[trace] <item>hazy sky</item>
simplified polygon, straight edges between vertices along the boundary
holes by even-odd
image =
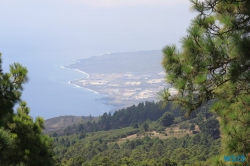
[[[189,0],[34,0],[0,0],[0,52],[8,54],[14,53],[35,52],[76,52],[80,54],[86,52],[97,51],[105,53],[112,52],[150,50],[159,49],[168,44],[178,43],[181,37],[186,34],[186,30],[195,14],[190,11],[190,4]]]

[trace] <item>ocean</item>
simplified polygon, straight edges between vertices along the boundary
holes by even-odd
[[[89,90],[70,84],[69,82],[76,79],[87,78],[88,74],[83,72],[62,67],[76,62],[80,59],[89,58],[89,57],[99,55],[99,53],[89,53],[78,55],[63,53],[41,53],[13,54],[4,54],[3,52],[2,56],[3,64],[2,62],[4,72],[7,72],[9,69],[9,65],[15,62],[21,63],[24,66],[28,68],[28,72],[29,82],[25,84],[22,96],[22,100],[26,101],[30,110],[30,115],[34,118],[40,116],[46,119],[54,117],[67,115],[82,116],[90,116],[88,115],[97,116],[101,115],[105,112],[109,112],[114,107],[110,105],[106,105],[104,100],[96,100],[105,97],[105,96]]]

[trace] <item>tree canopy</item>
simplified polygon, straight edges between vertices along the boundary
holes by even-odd
[[[249,135],[250,137],[250,94],[249,90],[250,84],[250,12],[250,0],[191,0],[193,10],[198,13],[196,18],[192,21],[190,26],[187,31],[187,36],[183,37],[181,41],[181,49],[177,49],[176,45],[169,45],[163,48],[163,59],[162,64],[166,71],[167,75],[167,80],[179,92],[174,94],[167,89],[160,94],[165,101],[173,101],[187,110],[187,115],[193,111],[209,102],[213,103],[211,110],[220,116],[220,127],[222,134],[222,154],[228,155],[239,154],[246,154],[250,152]]]
[[[42,134],[43,125],[44,121],[42,117],[37,117],[34,122],[32,118],[29,114],[30,110],[27,106],[26,102],[21,100],[21,93],[23,89],[23,84],[27,82],[28,79],[27,74],[28,70],[20,64],[16,63],[10,66],[10,73],[3,73],[1,66],[1,53],[0,55],[0,165],[6,166],[15,165],[34,165],[39,166],[48,165],[53,165],[54,162],[53,157],[53,148],[52,144],[53,140],[49,136]],[[16,112],[14,110],[14,106],[18,103],[20,105]]]
[[[159,120],[160,124],[164,126],[168,127],[173,124],[174,118],[173,114],[168,112],[164,113],[163,115]]]

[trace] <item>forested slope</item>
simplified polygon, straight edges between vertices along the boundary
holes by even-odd
[[[100,131],[105,130],[117,129],[130,126],[135,124],[137,125],[142,123],[148,120],[153,121],[155,121],[159,119],[163,114],[167,112],[171,113],[174,117],[178,117],[179,121],[182,120],[186,119],[185,115],[185,112],[180,110],[180,108],[177,108],[173,109],[171,103],[170,103],[164,108],[161,107],[162,102],[149,102],[147,101],[145,102],[140,103],[136,106],[134,105],[114,112],[112,115],[109,111],[109,113],[105,113],[101,116],[98,117],[100,118],[93,117],[94,120],[89,121],[87,120],[83,120],[79,123],[68,126],[63,130],[54,130],[54,132],[50,132],[49,134],[53,134],[51,133],[62,135],[68,134],[66,135],[72,134],[83,131],[88,132]],[[189,118],[189,119],[195,117],[196,117],[196,112],[193,112]],[[205,113],[208,114],[210,113]]]
[[[170,105],[163,110],[159,108],[160,103],[146,102],[115,112],[113,115],[106,113],[99,117],[99,120],[94,122],[84,122],[67,128],[62,136],[54,136],[55,151],[58,161],[65,165],[119,165],[162,165],[166,164],[173,165],[209,165],[209,160],[214,156],[219,154],[220,141],[219,136],[219,125],[216,116],[204,110],[200,110],[196,115],[195,113],[188,119],[186,119],[180,109],[171,109]],[[166,114],[172,115],[174,118],[168,127],[164,126],[162,121]],[[195,129],[194,126],[199,126],[202,133],[192,134]],[[92,132],[89,127],[94,125],[96,131]],[[155,132],[160,135],[154,135]],[[134,135],[133,139],[129,138]],[[166,119],[170,121],[171,119]],[[70,128],[72,133],[70,133]]]

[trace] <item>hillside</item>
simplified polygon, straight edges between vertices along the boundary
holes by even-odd
[[[97,117],[83,116],[59,116],[61,117],[56,117],[49,119],[45,120],[44,126],[45,128],[43,132],[45,133],[49,133],[53,131],[59,130],[63,130],[64,129],[68,126],[75,124],[78,124],[79,122],[86,121],[91,121],[97,119]]]
[[[64,130],[58,131],[50,134],[54,137],[55,148],[54,149],[59,162],[66,166],[74,165],[73,163],[84,166],[91,166],[104,164],[113,166],[125,164],[133,166],[162,166],[167,164],[170,166],[178,165],[182,166],[186,164],[186,166],[203,165],[210,165],[210,159],[219,154],[220,141],[219,136],[219,124],[216,115],[210,113],[205,110],[201,110],[191,115],[189,119],[185,118],[183,113],[178,109],[173,109],[169,106],[157,116],[157,109],[160,103],[147,102],[139,104],[116,112],[112,115],[109,113],[105,113],[96,120],[91,122],[89,121],[83,121],[68,127]],[[173,115],[174,118],[170,126],[163,126],[164,118],[167,115]],[[149,120],[154,116],[155,119]],[[156,114],[148,114],[150,112]],[[54,134],[58,132],[60,134]],[[111,126],[107,124],[112,124]]]

